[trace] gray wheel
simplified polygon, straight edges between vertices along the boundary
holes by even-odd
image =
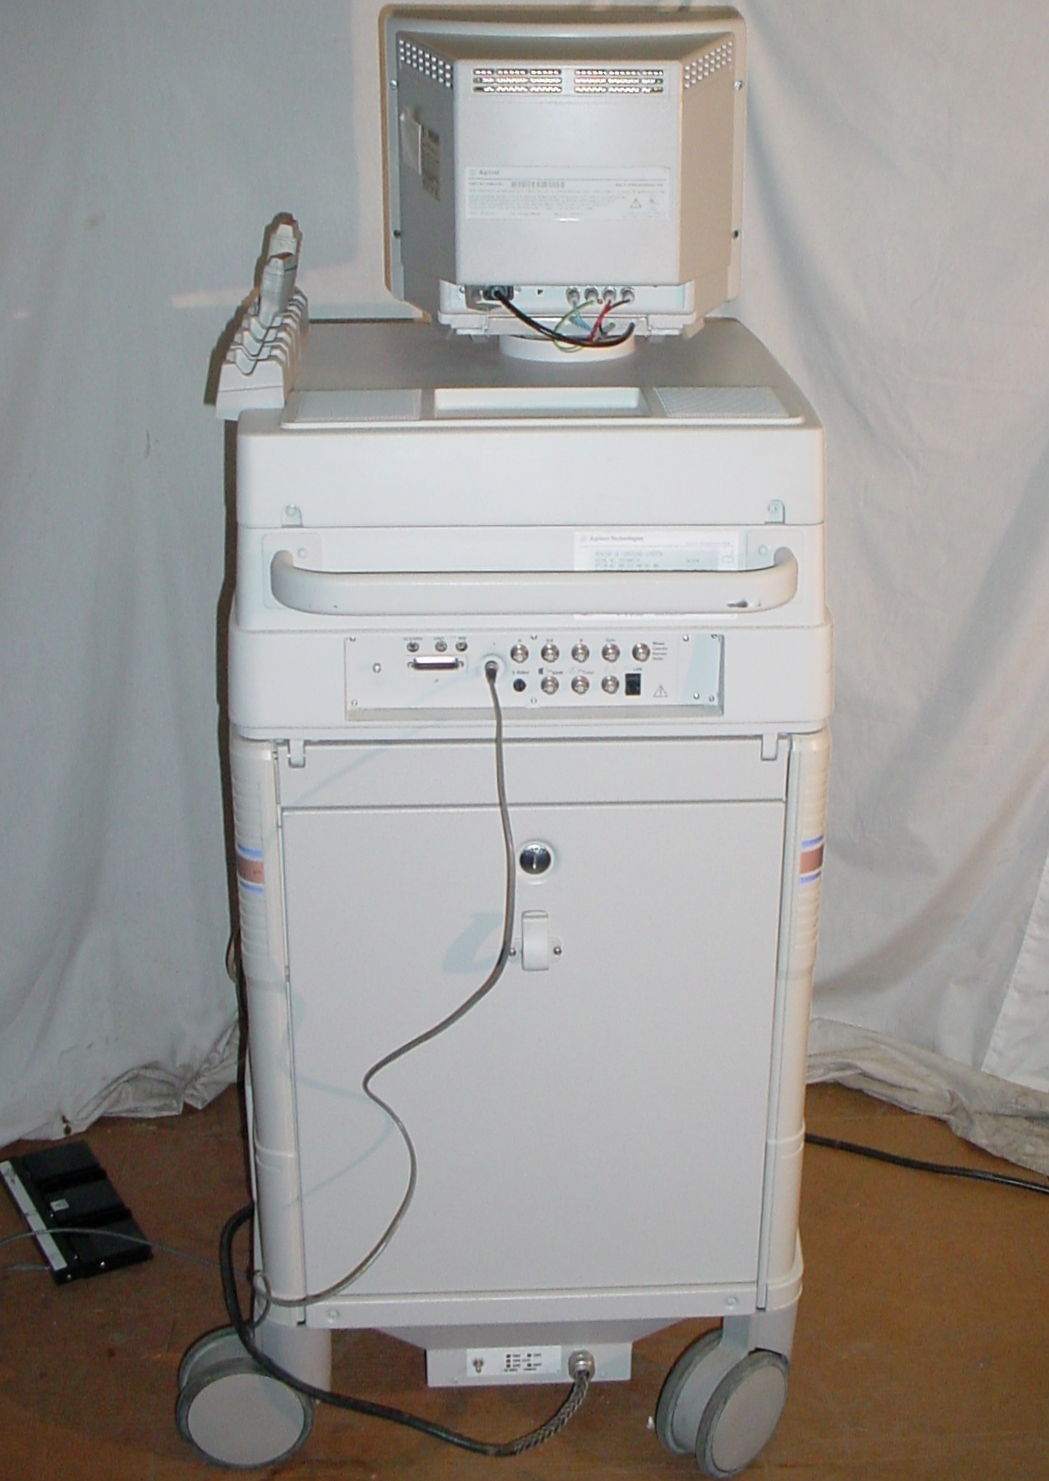
[[[260,1370],[238,1343],[238,1353],[230,1355],[229,1333],[220,1332],[203,1339],[188,1352],[182,1366],[187,1375],[176,1404],[176,1422],[181,1435],[207,1460],[233,1469],[254,1468],[284,1460],[303,1444],[312,1428],[313,1401]]]
[[[664,1383],[656,1408],[655,1423],[658,1439],[670,1452],[677,1454],[694,1454],[700,1423],[707,1405],[725,1371],[724,1364],[718,1362],[721,1333],[720,1328],[707,1333],[684,1351],[672,1367]]]
[[[199,1338],[185,1353],[180,1364],[177,1381],[180,1390],[186,1387],[198,1365],[209,1358],[216,1363],[243,1355],[245,1351],[233,1327],[227,1326],[212,1331]]]
[[[719,1383],[706,1407],[698,1429],[695,1450],[698,1465],[706,1475],[719,1481],[736,1476],[752,1462],[772,1437],[786,1401],[788,1362],[781,1354],[754,1350],[731,1369]]]

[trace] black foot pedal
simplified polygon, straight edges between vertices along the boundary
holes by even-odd
[[[81,1141],[0,1162],[0,1175],[31,1230],[56,1283],[65,1283],[147,1260],[153,1252],[151,1246],[85,1142]],[[76,1233],[62,1232],[74,1228]]]

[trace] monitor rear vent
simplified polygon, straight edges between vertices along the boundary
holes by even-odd
[[[400,66],[410,68],[429,78],[441,86],[452,89],[454,84],[454,67],[448,59],[405,36],[399,36],[398,41],[398,62]]]
[[[560,94],[564,91],[562,70],[559,66],[499,65],[474,66],[472,80],[472,89],[475,93]]]
[[[716,73],[731,65],[733,61],[733,40],[731,36],[727,36],[722,40],[711,46],[689,60],[684,67],[684,85],[686,89],[694,87]]]
[[[575,68],[573,90],[577,95],[592,94],[662,94],[665,89],[665,73],[663,67],[600,67],[592,66]]]

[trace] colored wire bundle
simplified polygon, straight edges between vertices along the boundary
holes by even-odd
[[[636,326],[632,321],[626,330],[616,334],[605,333],[603,329],[604,322],[613,310],[624,306],[626,300],[608,301],[604,303],[588,333],[580,336],[565,334],[559,326],[574,321],[578,311],[577,306],[570,309],[553,328],[544,324],[515,305],[506,293],[494,292],[491,298],[532,331],[562,347],[574,349],[598,349],[611,348],[624,343],[633,336]]]

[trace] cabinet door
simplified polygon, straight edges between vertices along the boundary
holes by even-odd
[[[518,868],[514,939],[528,935],[527,970],[519,949],[490,993],[451,1028],[378,1074],[373,1087],[403,1117],[418,1152],[418,1184],[412,1204],[388,1248],[353,1289],[355,1294],[590,1290],[754,1281],[757,1266],[785,808],[778,801],[631,803],[515,807],[515,851],[542,844],[552,861],[540,874]],[[361,1081],[372,1064],[447,1015],[477,988],[494,962],[503,921],[503,853],[498,812],[494,806],[300,809],[284,815],[284,839],[294,1057],[309,1286],[314,1291],[336,1281],[368,1251],[398,1207],[408,1176],[407,1150],[387,1115],[363,1095]]]

